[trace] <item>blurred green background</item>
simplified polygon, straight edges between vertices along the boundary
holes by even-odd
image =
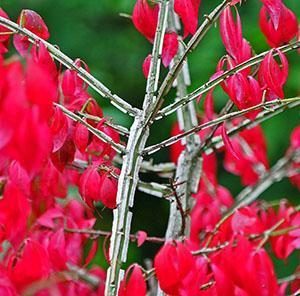
[[[43,17],[51,33],[50,43],[58,45],[60,49],[72,58],[80,58],[88,64],[92,73],[116,93],[136,106],[141,106],[145,90],[145,80],[142,74],[141,66],[144,59],[151,49],[150,45],[134,28],[130,19],[122,17],[118,13],[131,14],[135,1],[131,0],[14,0],[0,0],[1,6],[9,15],[15,21],[23,8],[35,10]],[[189,59],[192,82],[190,91],[205,82],[214,71],[218,60],[225,52],[219,37],[219,28],[213,28],[208,34]],[[168,203],[164,201],[138,193],[134,209],[133,232],[144,229],[150,235],[163,236],[168,216]],[[263,124],[267,139],[270,164],[274,164],[279,157],[284,154],[289,144],[289,135],[291,131],[299,122],[299,109],[284,113]],[[256,53],[269,49],[258,26],[258,15],[261,4],[259,0],[248,1],[239,8],[242,20],[244,36],[251,44]],[[294,52],[288,54],[290,65],[290,76],[285,88],[287,97],[300,94],[300,64],[299,55]],[[265,192],[263,197],[270,200],[277,200],[281,198],[288,198],[294,202],[299,204],[299,192],[284,180]],[[149,143],[155,143],[169,136],[172,123],[176,120],[173,115],[152,127],[152,134]],[[152,257],[158,247],[146,243],[139,250],[134,244],[130,244],[129,262],[136,260],[140,261],[146,256]],[[220,166],[219,175],[220,183],[224,185],[235,195],[242,189],[239,178],[226,173]],[[95,94],[106,114],[114,118],[116,122],[129,126],[131,122],[127,117],[113,108]],[[202,21],[204,13],[209,13],[220,1],[203,0],[200,12]],[[297,259],[291,258],[292,264],[281,265],[277,270],[280,276],[288,274],[297,263]],[[109,229],[111,221],[110,212],[105,210],[98,226],[102,229]],[[218,89],[215,96],[216,109],[221,109],[228,98]],[[285,0],[285,4],[300,16],[300,0]],[[155,156],[155,162],[168,161],[168,149]],[[99,257],[101,264],[107,266],[103,259]],[[170,94],[169,101],[174,97]]]

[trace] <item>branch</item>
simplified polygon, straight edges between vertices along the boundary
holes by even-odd
[[[130,135],[129,134],[129,132],[127,128],[120,125],[115,124],[109,119],[110,120],[105,120],[103,124],[110,127],[116,131],[120,134],[126,136]],[[99,122],[103,120],[105,119],[100,117],[91,115],[86,113],[84,113],[80,111],[78,111],[77,114],[84,118],[91,120],[98,123]]]
[[[233,119],[241,116],[251,111],[276,104],[276,105],[291,102],[295,102],[300,100],[300,97],[293,98],[282,100],[278,99],[266,102],[263,102],[257,105],[242,110],[229,113],[215,119],[207,122],[182,133],[165,140],[160,143],[145,148],[143,152],[146,156],[154,153],[165,147],[167,147],[186,137],[190,135],[198,132],[204,129],[214,126],[227,120]]]
[[[176,169],[176,165],[174,163],[170,162],[162,163],[158,164],[154,164],[152,160],[148,161],[143,161],[141,165],[141,169],[140,172],[147,173],[156,173],[164,177],[164,176],[168,178],[173,176]],[[122,165],[123,163],[123,159],[117,156],[114,159],[114,161],[118,164]]]
[[[67,265],[68,269],[78,277],[91,285],[95,288],[96,288],[99,286],[100,282],[99,278],[92,274],[88,273],[88,271],[87,270],[74,265],[69,263],[67,263]]]
[[[9,29],[17,33],[24,35],[28,37],[29,41],[33,43],[40,42],[44,44],[51,55],[55,59],[68,68],[73,70],[77,72],[79,77],[92,88],[104,98],[109,99],[111,103],[123,112],[128,114],[134,116],[138,113],[138,109],[135,108],[118,96],[112,93],[109,89],[82,67],[76,67],[75,62],[63,53],[56,47],[47,42],[27,29],[20,26],[16,23],[9,20],[3,17],[0,17],[0,24]]]
[[[173,192],[174,198],[176,202],[176,207],[181,217],[181,228],[179,234],[182,237],[184,237],[186,228],[186,213],[184,210],[182,203],[182,196],[179,196],[177,193],[177,186],[174,181],[175,180],[171,180],[171,185]],[[172,234],[174,235],[174,230],[172,230]],[[183,184],[179,184],[179,186],[181,185]],[[175,236],[172,237],[175,238]],[[176,233],[175,235],[177,235]]]
[[[260,238],[267,238],[279,236],[287,234],[290,232],[300,228],[300,225],[297,225],[290,227],[272,231],[272,228],[278,228],[278,224],[282,224],[284,222],[280,221],[279,222],[281,223],[276,223],[277,225],[275,225],[270,228],[259,234],[252,234],[248,235],[248,239],[251,241],[256,240]],[[193,251],[190,253],[195,256],[203,255],[207,255],[219,251],[232,244],[232,246],[236,246],[236,241],[230,242],[232,241],[227,241],[225,242],[213,247],[205,247],[199,250]]]
[[[174,81],[175,81],[183,66],[188,54],[192,52],[198,45],[203,38],[219,17],[221,14],[229,4],[230,0],[224,0],[221,4],[214,9],[206,18],[188,43],[182,55],[177,59],[165,78],[158,92],[158,103],[151,119],[153,120],[163,103],[163,99],[170,90]]]
[[[269,119],[270,119],[279,114],[287,110],[300,106],[300,99],[299,101],[284,103],[282,105],[278,105],[273,108],[274,109],[269,110],[265,110],[258,114],[254,121],[249,120],[251,119],[246,119],[238,125],[233,127],[227,132],[228,136],[230,136],[234,135],[240,131],[244,129],[250,129]],[[208,154],[212,153],[215,148],[217,149],[221,148],[224,144],[221,136],[214,136],[211,140],[207,142],[206,146],[201,146],[198,152],[198,153],[203,152],[207,153]]]
[[[123,277],[124,273],[122,266],[127,259],[128,245],[130,237],[130,233],[132,214],[130,210],[133,206],[135,193],[137,187],[141,165],[143,158],[141,154],[145,147],[146,141],[149,135],[149,120],[156,104],[156,96],[160,72],[161,57],[166,27],[169,0],[161,0],[158,20],[152,53],[152,57],[149,75],[147,81],[146,93],[143,104],[143,109],[135,118],[130,130],[130,134],[127,145],[127,153],[125,154],[118,184],[117,203],[117,207],[114,212],[111,241],[110,242],[110,260],[111,264],[107,274],[105,294],[112,296],[117,295],[120,281]]]
[[[79,229],[65,228],[64,231],[70,233],[74,233],[86,235],[92,235],[94,239],[95,238],[102,236],[102,237],[106,237],[111,235],[111,232],[107,231],[90,229]],[[164,238],[156,237],[150,237],[150,236],[146,238],[145,241],[153,243],[161,244],[165,242],[165,240]],[[138,234],[130,234],[130,239],[132,242],[136,242],[138,238]]]
[[[167,229],[165,236],[167,240],[177,238],[178,236],[182,237],[189,232],[189,221],[186,214],[189,207],[189,200],[191,196],[197,189],[202,167],[199,167],[199,162],[197,158],[193,159],[190,156],[200,143],[200,139],[198,135],[194,134],[186,139],[184,149],[179,157],[175,177],[175,183],[172,181],[173,194],[174,200],[170,205],[169,219]],[[187,53],[180,42],[178,53],[174,59],[175,65],[178,65],[177,80],[176,78],[177,96],[179,98],[185,96],[187,92],[187,87],[190,83],[189,71],[187,61],[184,57]],[[181,130],[188,130],[198,125],[198,121],[196,112],[194,102],[191,103],[177,111],[177,115],[179,126]],[[177,16],[174,11],[174,5],[172,0],[170,7],[169,24],[169,29],[176,32],[181,28],[175,24],[179,24],[179,20],[176,20]],[[158,295],[162,295],[162,291],[158,290]],[[171,69],[169,73],[171,73],[173,68],[176,72],[176,66]],[[192,39],[197,40],[196,36],[192,37]],[[185,68],[181,69],[185,60],[184,66]],[[154,113],[153,119],[154,118],[156,110]]]
[[[260,63],[263,59],[270,51],[266,51],[262,53],[253,57],[246,61],[238,65],[230,70],[226,71],[221,75],[216,78],[209,81],[203,85],[198,88],[190,94],[171,104],[167,106],[158,112],[156,119],[159,119],[172,113],[189,102],[198,98],[201,94],[205,93],[222,82],[226,79],[239,72],[249,67]],[[299,41],[279,47],[277,49],[284,53],[300,48],[300,41]],[[274,56],[278,55],[278,52],[272,48],[272,53]]]
[[[173,191],[172,190],[169,186],[163,184],[155,183],[157,182],[152,182],[148,183],[148,182],[139,181],[138,183],[138,187],[139,191],[158,197],[162,198],[169,197],[173,195]]]
[[[126,153],[126,150],[124,146],[118,143],[115,143],[112,139],[112,138],[107,135],[103,132],[95,128],[82,119],[81,117],[70,111],[68,109],[61,105],[56,103],[54,103],[54,105],[61,109],[68,117],[77,122],[79,122],[83,125],[93,134],[101,140],[110,145],[116,152],[121,153]]]
[[[300,279],[300,273],[297,273],[293,274],[284,278],[279,279],[278,282],[280,284],[293,282],[294,281]],[[294,295],[296,295],[295,293]]]

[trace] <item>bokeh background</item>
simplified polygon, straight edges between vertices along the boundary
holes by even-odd
[[[49,28],[51,35],[50,42],[59,46],[60,49],[72,58],[80,58],[88,64],[92,73],[116,93],[136,106],[141,106],[145,90],[145,79],[142,74],[141,66],[144,59],[152,49],[150,45],[134,28],[130,18],[121,17],[120,13],[131,14],[135,1],[130,0],[5,0],[0,0],[0,5],[9,15],[15,21],[23,8],[35,10],[42,16]],[[219,36],[219,27],[214,27],[207,35],[194,53],[190,56],[189,61],[192,80],[190,91],[205,82],[214,71],[218,60],[225,52]],[[132,231],[145,230],[151,236],[163,236],[166,227],[168,215],[168,202],[137,193],[132,226]],[[292,129],[299,123],[300,112],[299,108],[284,113],[263,124],[267,140],[270,165],[274,164],[285,152],[289,144],[289,135]],[[266,51],[268,47],[258,25],[258,15],[261,4],[259,0],[248,0],[239,9],[242,19],[244,36],[251,44],[255,52]],[[276,184],[261,196],[268,200],[278,200],[285,197],[298,205],[300,200],[299,192],[291,186],[287,179]],[[300,62],[299,55],[294,52],[288,54],[290,65],[290,76],[285,88],[287,97],[300,95]],[[177,120],[173,115],[153,126],[149,144],[157,142],[169,136],[172,124]],[[153,256],[159,247],[146,243],[141,248],[137,248],[135,244],[130,244],[128,263],[135,261],[143,263],[142,258]],[[225,172],[220,165],[219,174],[220,183],[228,188],[235,196],[242,188],[239,178]],[[95,97],[103,108],[106,115],[113,117],[115,121],[129,127],[132,121],[108,104],[94,93]],[[276,262],[276,268],[279,276],[285,276],[293,271],[298,261],[297,256],[293,256],[284,264]],[[98,227],[102,229],[110,229],[111,223],[111,213],[105,210],[100,213]],[[204,13],[209,13],[220,1],[203,0],[200,13],[202,21]],[[221,109],[228,98],[218,88],[215,94],[216,109]],[[285,0],[285,4],[300,17],[300,0]],[[165,149],[155,156],[154,162],[169,161],[169,151]],[[104,267],[108,266],[100,251],[95,261]],[[169,102],[175,97],[171,94],[168,98]],[[148,179],[155,180],[155,176],[147,176]],[[201,111],[201,103],[197,108]]]

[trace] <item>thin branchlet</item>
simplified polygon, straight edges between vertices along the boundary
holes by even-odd
[[[157,114],[156,119],[161,119],[161,118],[170,114],[174,112],[188,103],[196,99],[201,95],[209,91],[209,90],[223,82],[224,80],[241,71],[252,66],[259,64],[270,51],[265,51],[236,66],[231,69],[226,71],[221,75],[207,82],[195,90],[191,93],[160,110]],[[278,55],[278,50],[284,53],[300,48],[300,41],[296,41],[296,42],[282,46],[274,50],[271,51],[274,56]]]
[[[54,105],[60,109],[70,118],[75,121],[80,123],[86,127],[89,131],[101,140],[110,145],[116,152],[121,153],[126,153],[126,151],[125,147],[121,144],[114,142],[112,138],[107,135],[103,132],[95,128],[88,123],[79,116],[76,114],[70,111],[62,105],[55,103]]]
[[[251,111],[263,108],[264,107],[275,105],[280,105],[286,103],[292,102],[296,102],[300,100],[300,97],[294,97],[296,98],[291,98],[283,100],[278,99],[266,102],[263,102],[254,106],[238,111],[232,112],[219,117],[213,120],[204,123],[185,132],[179,134],[161,142],[157,144],[144,148],[146,149],[142,152],[146,155],[148,155],[158,151],[163,148],[167,147],[188,136],[210,127],[215,126],[228,120],[236,118],[241,116]]]

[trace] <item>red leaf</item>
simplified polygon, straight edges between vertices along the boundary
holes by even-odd
[[[80,178],[79,185],[79,191],[83,199],[89,206],[93,208],[93,201],[99,201],[101,196],[100,191],[100,187],[102,183],[99,173],[97,170],[97,166],[92,166],[87,168]]]
[[[50,36],[48,29],[46,25],[40,15],[39,15],[35,12],[31,10],[22,10],[22,11],[18,19],[18,24],[22,27],[27,29],[41,38],[45,40],[47,40]],[[14,45],[17,50],[21,56],[25,56],[30,45],[30,42],[27,37],[19,34],[15,34],[14,37]]]
[[[201,0],[175,0],[174,3],[174,9],[177,14],[178,14],[182,21],[184,26],[184,39],[188,34],[192,34],[192,35],[196,32],[198,24],[198,18],[199,8]]]
[[[152,57],[150,53],[145,59],[143,63],[142,70],[145,77],[147,79],[149,74],[151,63],[151,61]]]
[[[41,121],[39,117],[40,115],[38,108],[35,107],[30,109],[24,114],[22,119],[20,120],[18,128],[15,131],[15,135],[13,143],[14,145],[11,150],[12,155],[15,159],[19,161],[22,166],[26,169],[29,174],[35,173],[39,170],[50,153],[52,148],[51,141],[51,133],[49,128],[45,122]]]
[[[31,105],[36,105],[40,109],[40,114],[44,119],[48,121],[52,115],[53,109],[52,110],[53,103],[56,99],[58,94],[57,86],[53,80],[52,75],[48,68],[44,66],[40,63],[36,63],[33,59],[27,59],[27,66],[25,79],[26,87],[26,92],[28,100]]]
[[[3,43],[7,41],[9,39],[10,35],[11,34],[3,34],[11,31],[7,28],[3,26],[0,26],[0,40],[1,44],[3,41]],[[9,19],[9,18],[6,12],[1,8],[0,9],[0,16],[4,18]]]
[[[98,240],[96,239],[94,239],[92,243],[91,247],[87,256],[85,260],[84,266],[87,266],[94,258],[98,250]]]
[[[221,15],[220,20],[220,32],[223,43],[227,51],[236,63],[240,63],[250,58],[251,56],[251,48],[247,41],[242,37],[242,27],[240,17],[237,10],[236,17],[236,23],[234,20],[230,7],[227,7]]]
[[[287,43],[297,35],[298,31],[298,23],[297,18],[293,12],[284,5],[282,1],[278,0],[274,1],[264,0],[264,5],[261,9],[260,14],[260,26],[261,30],[266,37],[269,45],[273,47],[278,47]]]
[[[296,149],[300,149],[300,126],[297,126],[292,132],[290,136],[291,144],[292,148],[296,150]]]
[[[13,161],[10,165],[8,173],[9,180],[11,181],[19,187],[24,193],[24,194],[29,195],[30,193],[30,181],[31,181],[27,173],[20,165],[17,161]]]
[[[226,126],[225,121],[222,126],[222,138],[224,143],[225,149],[228,149],[226,150],[232,154],[232,156],[233,156],[238,160],[240,160],[239,156],[237,155],[235,151],[227,134],[226,130]]]
[[[52,133],[53,143],[53,149],[52,151],[53,153],[61,149],[67,139],[68,133],[68,121],[66,115],[59,108],[55,107],[54,112],[50,120],[49,125],[50,128]]]
[[[156,4],[152,6],[150,6],[147,0],[137,0],[133,11],[132,18],[133,23],[137,30],[143,35],[151,42],[153,43],[157,25],[159,8],[158,4]]]
[[[55,220],[56,222],[59,218],[63,219],[63,214],[59,209],[55,208],[51,208],[37,219],[37,224],[39,224],[39,225],[50,229],[55,227]]]
[[[57,270],[64,270],[66,267],[67,256],[66,251],[66,245],[64,229],[61,228],[55,232],[51,237],[49,243],[48,249],[49,255],[51,262]]]
[[[284,98],[284,94],[283,87],[287,80],[288,74],[288,63],[287,59],[281,51],[277,50],[281,63],[281,67],[274,58],[271,51],[266,55],[262,62],[260,66],[258,75],[260,83],[263,88],[268,89],[271,93],[271,99],[273,95],[277,98]]]
[[[170,33],[167,33],[164,38],[163,48],[162,55],[162,61],[164,66],[167,67],[168,67],[175,56],[177,54],[179,45],[178,38],[177,34],[174,32]]]
[[[205,99],[204,104],[204,111],[206,116],[208,120],[213,120],[215,114],[214,109],[214,105],[213,90],[209,91]]]
[[[88,145],[89,139],[89,132],[87,128],[82,124],[79,121],[76,125],[74,132],[74,143],[78,149],[81,153],[84,153]]]
[[[85,112],[91,115],[101,117],[99,118],[103,117],[103,112],[101,108],[95,99],[91,99],[90,97],[88,104],[86,105]],[[87,122],[93,126],[97,125],[96,124],[95,121],[91,120],[87,120]]]
[[[112,209],[116,208],[116,200],[118,181],[110,175],[106,173],[101,177],[101,181],[99,193],[99,198],[104,205],[109,208]]]
[[[34,241],[29,240],[25,244],[24,248],[21,254],[17,254],[10,258],[10,264],[8,270],[10,277],[12,281],[18,289],[20,292],[27,286],[39,280],[45,279],[49,276],[50,272],[50,263],[47,251],[45,249],[40,243]]]
[[[138,231],[137,234],[137,246],[139,247],[143,245],[147,238],[147,233],[144,231]]]
[[[36,63],[48,73],[56,87],[57,89],[58,85],[58,73],[56,65],[54,61],[46,47],[41,41],[34,43],[30,52],[33,60]]]
[[[53,163],[57,168],[59,170],[62,172],[65,168],[66,165],[72,163],[74,159],[76,150],[76,148],[70,134],[68,134],[68,136],[62,147],[57,151],[51,155],[51,159]]]
[[[145,280],[143,276],[143,274],[140,267],[136,264],[134,264],[127,269],[124,279],[121,281],[119,291],[119,296],[135,296],[137,295],[142,296],[146,296],[147,289]],[[129,277],[129,275],[130,271],[131,273]]]
[[[65,198],[67,194],[67,183],[65,177],[53,164],[51,160],[49,160],[47,164],[43,169],[40,175],[39,189],[39,193],[43,195],[45,197],[56,197]]]
[[[173,295],[179,295],[179,289],[181,285],[183,280],[189,275],[195,264],[194,258],[186,247],[182,243],[178,242],[175,243],[169,242],[162,247],[155,257],[154,261],[154,265],[158,281],[161,288],[165,293]]]
[[[1,242],[4,240],[8,240],[13,246],[17,246],[24,238],[26,233],[27,225],[27,220],[30,214],[31,210],[28,198],[21,189],[17,185],[10,181],[8,181],[5,186],[2,199],[0,201],[0,225],[2,225],[0,232],[0,236]]]

